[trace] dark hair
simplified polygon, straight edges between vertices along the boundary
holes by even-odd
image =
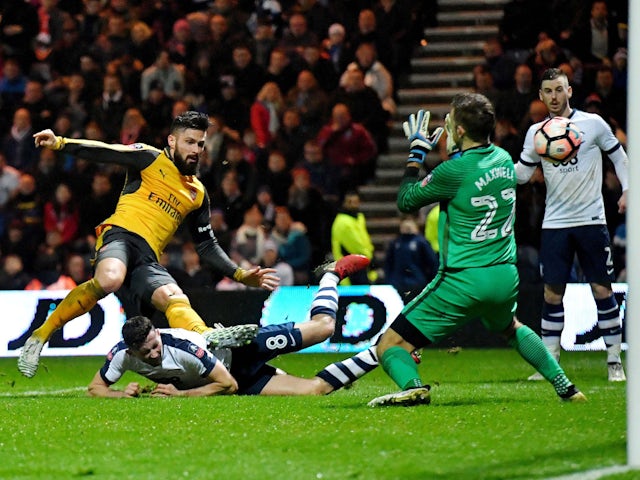
[[[150,319],[144,316],[135,316],[126,320],[122,328],[122,336],[125,344],[133,349],[138,350],[142,344],[146,341],[148,335],[154,327]]]
[[[541,82],[550,80],[554,80],[560,77],[564,77],[568,79],[566,75],[561,69],[557,68],[550,68],[546,70],[545,70],[541,78]]]
[[[495,113],[494,108],[490,101],[486,96],[476,93],[467,93],[455,95],[450,105],[454,108],[455,123],[462,125],[470,139],[477,142],[487,142],[495,127]]]
[[[209,120],[207,114],[195,111],[188,111],[174,118],[170,128],[170,133],[172,134],[179,130],[193,129],[197,130],[206,131],[209,126]]]

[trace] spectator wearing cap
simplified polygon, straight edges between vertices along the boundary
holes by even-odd
[[[330,60],[336,73],[337,74],[341,74],[346,68],[353,58],[353,53],[347,38],[345,29],[343,25],[339,23],[333,23],[328,30],[328,36],[323,42],[324,55],[325,53]]]

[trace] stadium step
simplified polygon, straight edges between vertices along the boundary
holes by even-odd
[[[378,269],[384,264],[384,257],[389,243],[398,236],[401,215],[396,206],[397,190],[403,175],[408,153],[408,144],[402,129],[402,124],[410,114],[422,108],[431,111],[430,130],[443,124],[445,115],[449,112],[451,98],[457,93],[471,91],[473,86],[473,67],[484,62],[483,45],[487,39],[498,35],[504,6],[510,0],[438,0],[438,26],[424,29],[422,42],[414,50],[411,62],[411,73],[405,76],[397,86],[398,104],[397,112],[394,116],[389,139],[389,152],[378,157],[375,181],[371,184],[361,187],[362,207],[375,248],[374,258]],[[427,164],[433,167],[441,161],[439,152],[430,152],[427,158]]]

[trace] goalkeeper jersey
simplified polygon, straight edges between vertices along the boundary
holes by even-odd
[[[546,119],[531,126],[527,132],[520,161],[524,165],[530,167],[540,164],[543,171],[547,193],[544,218],[542,228],[564,228],[597,224],[606,224],[604,204],[601,192],[603,177],[603,169],[602,150],[608,155],[623,151],[620,144],[605,121],[598,115],[574,109],[569,117],[582,133],[583,138],[577,156],[565,164],[555,164],[541,159],[534,149],[534,134]],[[618,163],[626,163],[626,154],[623,162],[619,162],[617,157],[612,158],[624,189],[626,181],[626,165],[621,166],[625,171],[618,171]]]
[[[516,264],[516,247],[513,232],[516,192],[516,181],[513,161],[506,151],[494,145],[486,145],[467,150],[460,156],[442,163],[421,181],[417,181],[418,169],[408,168],[398,194],[398,208],[404,212],[411,212],[435,202],[440,202],[440,213],[438,223],[438,236],[440,247],[440,269],[460,269],[505,264]]]

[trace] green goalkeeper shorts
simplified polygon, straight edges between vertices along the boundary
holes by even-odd
[[[489,331],[500,333],[511,324],[516,310],[519,278],[516,266],[511,264],[503,264],[494,266],[440,272],[426,288],[403,309],[402,315],[424,335],[432,343],[438,343],[472,320],[479,319]]]

